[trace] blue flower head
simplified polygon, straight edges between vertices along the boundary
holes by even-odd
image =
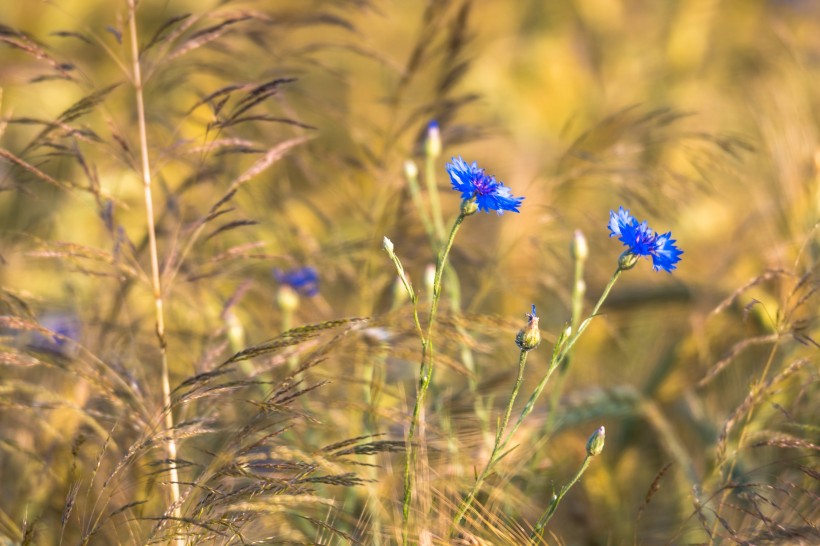
[[[627,248],[623,256],[623,263],[632,264],[622,268],[626,269],[631,267],[638,257],[646,256],[651,257],[654,271],[664,270],[670,272],[676,268],[676,263],[680,261],[680,256],[683,252],[675,246],[676,240],[671,238],[671,231],[664,234],[657,234],[648,226],[646,221],[640,223],[631,215],[629,211],[620,206],[618,212],[611,211],[609,223],[610,237],[617,236]],[[635,259],[630,261],[630,257]]]
[[[484,169],[478,167],[476,162],[469,164],[459,156],[446,165],[446,169],[450,177],[453,189],[461,192],[462,199],[466,201],[474,199],[479,210],[489,211],[494,210],[500,215],[506,210],[518,213],[524,197],[515,197],[511,194],[511,190],[501,182],[496,181],[495,177],[485,173]]]
[[[73,314],[56,312],[46,314],[39,319],[40,325],[51,332],[51,335],[39,332],[35,332],[28,346],[39,351],[47,352],[69,357],[75,356],[82,332],[82,326],[78,317]]]
[[[316,269],[309,267],[302,267],[283,272],[276,268],[273,273],[277,281],[283,285],[288,286],[303,296],[315,296],[319,291],[319,278]]]

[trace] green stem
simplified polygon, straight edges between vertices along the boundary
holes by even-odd
[[[581,321],[586,287],[583,279],[585,258],[575,258],[574,278],[571,301],[571,318],[570,323],[572,332],[578,331]],[[557,407],[563,392],[571,362],[571,352],[566,357],[560,366],[556,384],[551,395],[550,407],[546,425],[547,434],[551,434],[556,423]]]
[[[522,349],[519,356],[518,373],[509,402],[502,420],[498,428],[492,452],[483,470],[476,480],[471,490],[464,498],[461,502],[453,523],[451,531],[460,524],[471,505],[483,482],[489,474],[496,463],[502,457],[501,453],[502,439],[510,418],[514,403],[518,395],[522,383],[524,370],[528,353],[529,351]]]
[[[559,493],[553,499],[548,508],[536,524],[531,535],[529,544],[535,544],[539,538],[544,528],[554,514],[559,504],[568,491],[576,484],[588,467],[592,456],[587,453],[582,465],[570,482],[562,487]]]
[[[577,341],[597,314],[623,270],[619,267],[615,272],[605,288],[597,303],[590,314],[580,325],[577,331],[573,332],[564,343],[563,335],[558,341],[554,349],[552,359],[547,372],[536,387],[529,399],[513,428],[501,447],[504,448],[515,434],[525,418],[531,413],[534,408],[535,403],[540,396],[551,376],[556,369],[567,356]]]
[[[442,274],[457,232],[466,216],[464,213],[460,213],[453,225],[449,237],[438,256],[432,291],[432,299],[426,334],[422,339],[422,356],[420,366],[420,375],[418,391],[408,432],[404,474],[403,519],[403,544],[407,545],[410,504],[412,499],[412,471],[415,461],[415,435],[420,412],[423,405],[424,399],[431,382],[434,362],[432,340],[431,341],[432,331],[441,294]]]

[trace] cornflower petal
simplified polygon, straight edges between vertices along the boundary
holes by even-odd
[[[615,236],[621,236],[622,228],[623,226],[627,226],[636,221],[631,215],[629,211],[619,207],[619,210],[616,214],[614,211],[610,211],[610,222],[609,220],[610,237]]]
[[[671,239],[671,231],[665,234],[657,236],[655,246],[652,252],[653,269],[657,271],[663,270],[670,272],[676,268],[676,263],[680,260],[680,256],[683,252],[675,246],[676,240]]]

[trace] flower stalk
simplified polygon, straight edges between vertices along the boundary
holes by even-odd
[[[422,338],[422,354],[420,366],[420,375],[415,403],[408,431],[404,472],[403,519],[403,543],[407,544],[407,535],[410,506],[412,498],[412,483],[416,452],[415,448],[416,434],[420,411],[423,406],[425,397],[432,379],[434,364],[432,337],[432,331],[441,294],[442,274],[456,235],[466,215],[462,213],[456,218],[448,237],[438,256],[432,290],[432,299],[426,332]]]
[[[465,218],[481,210],[487,211],[494,210],[500,215],[506,210],[517,212],[524,198],[513,196],[510,189],[478,167],[476,163],[468,164],[460,157],[453,160],[445,166],[454,189],[462,193],[462,203],[460,213],[456,219],[447,238],[438,255],[431,292],[431,301],[426,333],[421,334],[422,352],[419,380],[416,397],[407,435],[404,480],[402,541],[405,546],[408,542],[408,531],[410,508],[413,492],[413,478],[416,461],[416,434],[426,395],[431,383],[435,364],[432,340],[432,333],[438,307],[441,298],[442,280],[447,260],[457,232]],[[431,157],[436,156],[440,153],[438,136],[434,131],[428,141],[427,155]],[[393,251],[392,243],[386,238],[385,247],[399,270],[401,276],[402,271]],[[414,313],[416,313],[416,302],[414,300]],[[435,188],[430,188],[432,194]]]
[[[504,414],[498,426],[492,451],[484,468],[477,478],[468,494],[463,498],[457,510],[456,515],[453,520],[453,529],[460,524],[473,502],[484,481],[494,466],[504,455],[502,451],[502,440],[522,383],[528,353],[540,344],[541,338],[538,326],[539,318],[536,314],[535,305],[533,305],[531,314],[527,314],[528,324],[516,335],[516,343],[520,349],[518,365],[518,372],[514,386]]]
[[[531,535],[529,544],[536,544],[540,538],[544,528],[553,516],[561,501],[568,492],[580,479],[587,469],[592,458],[599,455],[603,451],[605,439],[605,429],[601,425],[590,437],[587,443],[586,450],[586,455],[581,466],[571,480],[571,481],[563,486],[557,495],[554,495],[550,504],[535,526]]]

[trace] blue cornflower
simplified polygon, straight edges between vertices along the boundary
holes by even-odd
[[[518,213],[524,197],[515,197],[511,194],[511,190],[501,182],[496,181],[494,176],[487,175],[483,169],[478,167],[476,161],[469,165],[459,156],[446,165],[446,169],[451,179],[452,188],[462,193],[462,199],[466,201],[474,199],[478,209],[486,211],[495,210],[500,215],[505,210]]]
[[[631,265],[622,268],[627,269],[641,256],[650,256],[653,263],[653,270],[658,271],[663,270],[670,272],[676,268],[676,263],[680,261],[680,256],[683,252],[675,246],[676,240],[671,238],[671,231],[664,234],[657,234],[648,226],[646,221],[640,223],[631,215],[629,211],[620,206],[618,212],[611,211],[609,223],[610,237],[615,236],[628,248],[624,253],[622,263]]]
[[[273,273],[275,278],[280,284],[288,286],[300,294],[306,296],[313,296],[319,293],[319,278],[316,269],[309,267],[300,267],[284,272],[276,268]]]
[[[82,333],[82,326],[78,318],[74,314],[57,312],[44,315],[38,320],[41,326],[53,333],[52,335],[35,332],[29,343],[30,348],[69,357],[75,356],[77,350],[77,345]]]

